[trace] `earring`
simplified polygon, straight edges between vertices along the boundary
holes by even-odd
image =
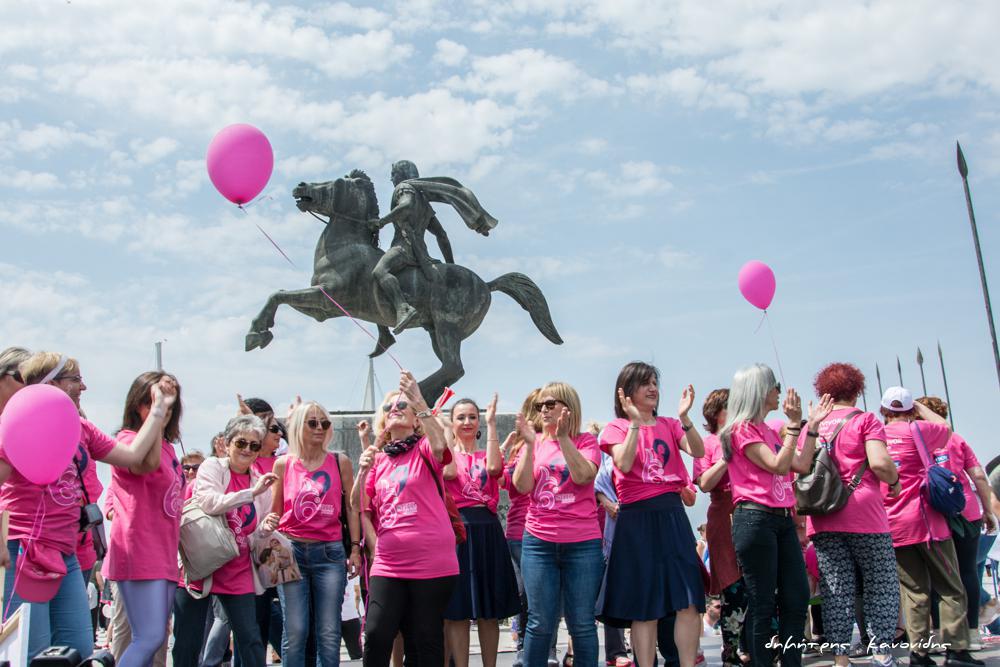
[[[477,430],[476,434],[476,438],[477,440],[481,438],[482,432],[481,434],[481,430]]]

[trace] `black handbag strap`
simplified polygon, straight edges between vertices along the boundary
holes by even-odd
[[[424,463],[428,468],[435,482],[437,489],[442,500],[444,500],[444,492],[441,481],[438,477],[437,471],[434,468],[422,450],[417,450]]]
[[[829,440],[824,440],[829,444],[831,452],[834,447],[835,440],[841,431],[852,419],[863,412],[860,410],[856,409],[844,417],[844,418],[834,431]],[[864,474],[868,467],[867,452],[861,466],[848,485],[848,496],[859,486]]]
[[[73,460],[74,464],[81,487],[86,504],[91,504],[84,480],[82,478],[82,469],[81,462],[74,456]]]

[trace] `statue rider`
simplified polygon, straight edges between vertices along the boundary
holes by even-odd
[[[433,261],[428,252],[424,237],[426,232],[433,234],[446,263],[454,263],[451,246],[446,232],[437,218],[425,192],[421,189],[417,167],[411,161],[403,160],[393,163],[391,170],[391,179],[394,186],[389,213],[377,221],[371,223],[376,230],[392,222],[395,231],[391,246],[373,269],[373,276],[396,312],[396,324],[393,332],[397,334],[406,328],[419,312],[406,301],[395,274],[409,266],[419,267],[427,280],[434,280],[434,275],[430,270],[430,265]]]

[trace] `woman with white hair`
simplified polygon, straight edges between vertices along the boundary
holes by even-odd
[[[802,415],[801,399],[793,389],[788,389],[783,406],[788,420],[783,441],[764,421],[767,414],[778,408],[781,389],[770,368],[761,363],[737,371],[731,384],[725,425],[718,434],[727,465],[735,509],[733,513],[733,543],[741,565],[749,597],[750,663],[755,667],[771,667],[772,618],[778,609],[778,642],[782,647],[781,664],[786,667],[798,667],[801,663],[801,652],[809,595],[809,588],[803,556],[792,515],[795,499],[792,487],[793,472],[809,471],[815,450],[818,425],[833,408],[833,400],[825,394],[817,406],[809,405],[806,437],[801,451],[796,450]]]
[[[289,452],[274,463],[274,472],[278,479],[272,494],[271,512],[265,521],[270,528],[275,528],[291,540],[295,559],[302,576],[301,580],[279,584],[278,591],[283,616],[282,663],[290,667],[302,667],[305,663],[306,642],[311,626],[315,632],[319,662],[324,667],[338,667],[340,659],[341,629],[341,610],[346,580],[346,565],[349,560],[351,576],[360,570],[360,527],[358,514],[343,491],[352,486],[353,468],[347,455],[326,451],[333,434],[328,411],[317,402],[306,402],[295,406],[288,420]],[[346,518],[350,541],[350,553],[344,553],[342,515]]]
[[[8,400],[20,389],[25,385],[18,366],[31,356],[27,349],[19,347],[9,347],[0,352],[0,412],[1,414]]]

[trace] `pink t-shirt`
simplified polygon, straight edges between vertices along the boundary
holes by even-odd
[[[80,536],[79,528],[80,510],[83,495],[76,465],[71,461],[57,480],[45,486],[37,485],[29,481],[14,468],[6,482],[0,488],[0,507],[9,511],[9,539],[24,539],[42,536],[44,540],[66,555],[76,553]],[[73,461],[101,459],[108,455],[115,446],[115,441],[86,419],[81,419],[81,440]],[[36,516],[40,516],[39,511],[40,502],[44,513],[40,528],[35,526]],[[0,458],[8,462],[0,443]]]
[[[570,543],[601,538],[601,531],[598,523],[596,501],[593,481],[583,485],[576,484],[572,479],[558,441],[539,433],[534,446],[534,483],[524,530],[539,539],[556,543]],[[584,458],[599,467],[601,459],[601,452],[596,438],[588,433],[582,433],[571,439]]]
[[[237,556],[215,571],[212,577],[212,593],[240,595],[255,592],[252,569],[250,537],[256,528],[258,520],[255,506],[252,502],[229,510],[226,514],[227,523],[234,536],[239,552]],[[250,475],[232,473],[226,493],[238,492],[250,488]]]
[[[342,502],[342,485],[335,453],[327,453],[321,466],[313,471],[307,470],[299,459],[287,454],[283,489],[284,511],[279,523],[278,530],[291,538],[329,542],[339,542],[342,537],[342,526],[340,520],[340,510]]]
[[[690,477],[680,454],[679,443],[685,434],[678,419],[657,417],[654,425],[640,425],[634,463],[628,474],[622,473],[617,467],[613,467],[613,480],[620,503],[625,504],[641,501],[664,493],[677,492],[690,484]],[[618,418],[609,423],[602,432],[601,449],[610,455],[614,446],[624,442],[630,428],[629,419]]]
[[[278,457],[271,456],[269,457],[258,457],[254,462],[252,466],[255,471],[260,475],[262,475],[273,472],[274,465]]]
[[[450,492],[458,508],[481,506],[485,505],[491,512],[496,513],[499,500],[499,486],[496,478],[488,475],[486,464],[486,450],[476,450],[470,453],[464,452],[457,452],[453,450],[452,455],[456,466],[457,474],[455,478],[445,481],[445,488]]]
[[[721,443],[716,434],[708,434],[703,439],[705,452],[703,457],[694,459],[692,476],[696,482],[706,471],[723,458]],[[722,474],[718,482],[712,491],[730,492],[731,488],[728,470]]]
[[[519,493],[513,483],[513,473],[518,462],[524,454],[524,446],[522,446],[510,462],[504,466],[503,481],[504,488],[507,490],[510,502],[506,518],[505,537],[509,540],[518,541],[522,540],[528,508],[530,503],[530,494]]]
[[[774,508],[787,508],[794,507],[795,501],[792,485],[793,476],[791,472],[781,475],[774,474],[756,465],[746,455],[746,448],[755,443],[764,443],[776,452],[780,451],[781,443],[779,437],[770,427],[763,423],[758,424],[747,421],[736,425],[731,432],[732,456],[728,466],[728,470],[734,503],[748,501]]]
[[[850,496],[846,505],[837,512],[826,515],[807,517],[807,532],[809,536],[819,532],[876,533],[890,533],[878,479],[869,467],[865,472],[858,487]],[[869,412],[863,412],[852,417],[838,434],[833,449],[833,457],[838,464],[843,482],[846,486],[851,482],[867,458],[865,442],[871,440],[885,441],[886,435],[882,424],[875,415]],[[833,411],[818,427],[820,437],[817,441],[817,447],[833,434],[843,420],[847,418],[854,408],[841,408]],[[804,442],[806,435],[805,428],[800,436],[800,443]]]
[[[976,521],[983,518],[983,509],[973,482],[966,472],[981,465],[968,443],[958,434],[953,433],[950,438],[945,448],[934,450],[934,459],[936,463],[945,467],[954,472],[962,484],[966,502],[962,515],[969,521]]]
[[[894,547],[899,547],[947,539],[951,536],[946,518],[931,507],[922,489],[926,482],[927,472],[913,438],[910,422],[896,421],[885,426],[886,441],[889,453],[897,469],[902,490],[899,496],[891,498],[887,484],[882,484],[883,501],[889,521]],[[950,435],[947,426],[931,422],[921,422],[918,426],[930,453],[945,446]]]
[[[135,475],[126,468],[113,467],[111,488],[114,494],[114,513],[109,537],[108,576],[112,581],[168,579],[175,582],[178,578],[178,549],[180,520],[183,503],[185,480],[181,465],[170,442],[163,439],[159,469],[147,474]],[[123,430],[118,435],[119,442],[130,446],[136,435],[135,431]]]
[[[408,579],[428,579],[455,575],[459,572],[455,546],[455,536],[434,476],[440,481],[444,466],[451,461],[451,451],[446,449],[441,464],[436,460],[426,438],[422,438],[410,451],[391,457],[383,453],[378,454],[366,480],[365,490],[373,515],[378,538],[371,575]]]

